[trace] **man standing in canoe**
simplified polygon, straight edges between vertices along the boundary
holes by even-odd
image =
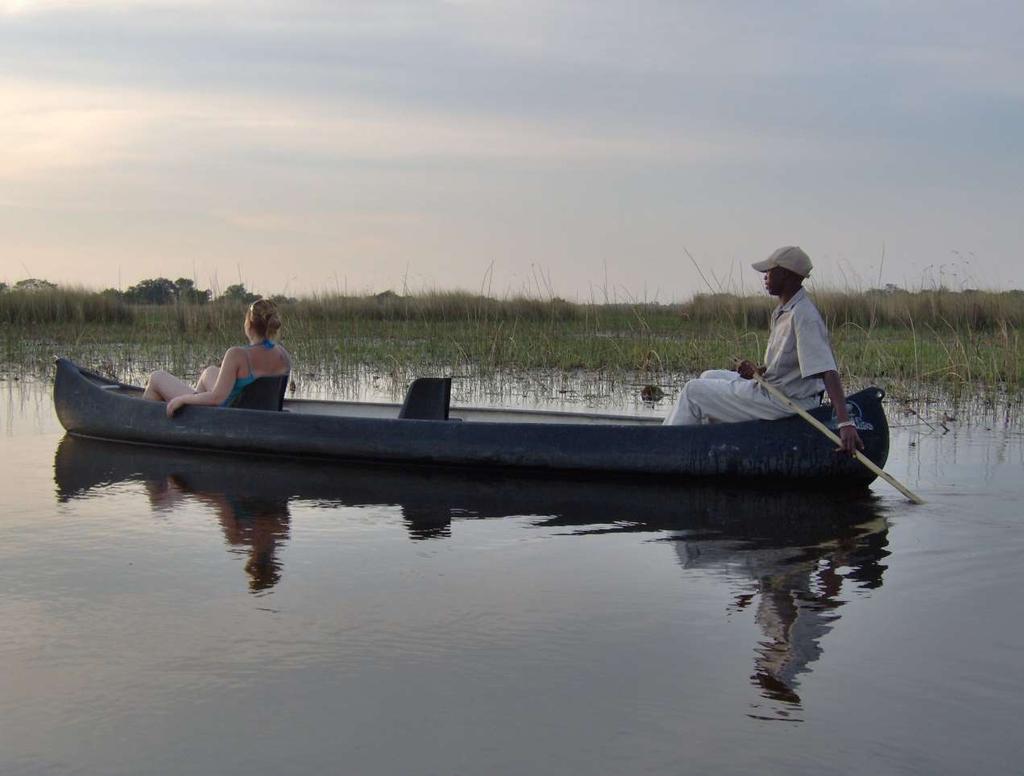
[[[864,447],[855,426],[847,414],[845,396],[823,318],[801,285],[813,268],[809,256],[799,247],[787,246],[778,249],[765,260],[751,265],[764,275],[764,284],[768,293],[779,298],[779,304],[772,313],[764,367],[758,367],[746,359],[739,363],[736,370],[709,370],[685,384],[673,409],[665,420],[665,425],[695,425],[707,421],[734,422],[758,419],[771,420],[794,414],[753,378],[756,371],[768,383],[777,388],[803,410],[819,405],[822,392],[827,394],[836,414],[843,451],[850,454]]]

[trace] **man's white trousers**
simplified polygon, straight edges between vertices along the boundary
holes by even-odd
[[[709,420],[727,423],[758,419],[769,420],[785,417],[794,413],[775,399],[753,379],[743,379],[737,372],[728,370],[707,370],[699,378],[688,381],[681,390],[676,404],[665,420],[664,425],[696,425]],[[810,409],[820,404],[817,396],[792,400],[803,409]]]

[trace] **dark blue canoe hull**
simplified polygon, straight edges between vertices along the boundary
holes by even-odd
[[[142,400],[138,391],[86,371],[66,359],[58,359],[53,397],[59,420],[69,433],[87,437],[160,446],[344,461],[569,472],[596,475],[661,476],[675,479],[710,478],[785,486],[865,486],[875,476],[855,460],[835,453],[833,444],[801,418],[688,427],[641,424],[593,424],[558,422],[490,422],[357,417],[190,406],[168,420],[163,403]],[[870,460],[883,467],[888,453],[888,426],[882,406],[883,391],[874,387],[848,397]],[[820,407],[811,413],[824,422],[833,423],[829,407]]]

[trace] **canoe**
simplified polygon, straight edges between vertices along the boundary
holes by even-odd
[[[285,399],[282,412],[187,405],[172,420],[166,417],[164,404],[141,399],[142,389],[106,378],[59,357],[56,367],[54,399],[57,416],[67,432],[78,436],[167,447],[380,464],[486,468],[600,476],[618,475],[674,479],[704,478],[787,487],[865,487],[875,476],[858,462],[835,453],[833,444],[800,418],[685,427],[661,425],[660,419],[643,416],[445,406],[436,419],[402,418],[403,406],[391,404]],[[865,454],[881,467],[888,455],[888,428],[879,388],[869,388],[848,397],[848,409],[865,443]],[[835,429],[830,408],[822,406],[811,413]]]

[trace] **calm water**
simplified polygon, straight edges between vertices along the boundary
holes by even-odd
[[[889,470],[928,500],[924,507],[910,507],[883,483],[860,501],[682,488],[461,476],[396,469],[313,466],[149,450],[65,438],[54,417],[46,385],[0,381],[0,521],[0,774],[586,774],[1019,773],[1024,769],[1022,635],[1024,434],[996,418],[895,428]]]

